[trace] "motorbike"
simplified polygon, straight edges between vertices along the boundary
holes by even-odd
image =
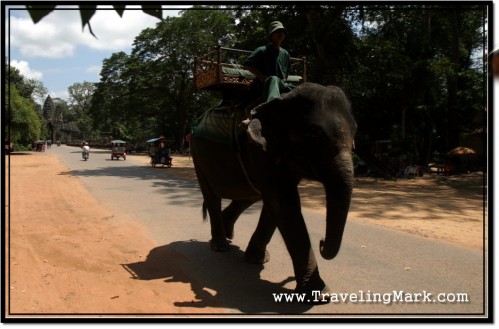
[[[82,152],[82,157],[86,162],[89,158],[89,152],[85,150],[83,151]]]

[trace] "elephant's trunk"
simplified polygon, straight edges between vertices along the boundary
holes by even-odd
[[[353,168],[351,152],[345,152],[334,160],[334,167],[331,172],[335,174],[328,181],[324,183],[326,194],[327,211],[326,224],[326,232],[325,239],[320,241],[320,252],[323,258],[330,260],[336,256],[340,249],[343,233],[350,205],[352,191],[353,177]]]

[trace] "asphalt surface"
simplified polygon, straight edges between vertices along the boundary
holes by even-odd
[[[232,250],[224,253],[212,252],[209,247],[210,234],[209,221],[203,222],[201,212],[202,197],[197,183],[182,179],[175,175],[175,160],[172,168],[154,168],[137,159],[146,155],[128,155],[126,160],[111,160],[110,151],[93,150],[88,161],[83,161],[79,147],[55,146],[48,152],[56,154],[63,164],[70,168],[70,174],[78,177],[89,191],[102,205],[115,214],[114,219],[131,218],[146,226],[158,246],[149,252],[147,263],[153,263],[172,254],[182,255],[168,261],[169,266],[159,273],[151,274],[140,268],[141,260],[129,265],[141,280],[161,279],[166,282],[189,282],[199,302],[178,300],[175,304],[180,309],[184,306],[204,308],[209,306],[220,309],[220,314],[270,315],[275,314],[300,314],[304,317],[321,316],[358,317],[460,317],[480,318],[487,310],[487,286],[484,264],[486,253],[458,247],[450,244],[371,225],[361,224],[352,220],[347,223],[341,251],[335,259],[328,261],[321,258],[318,251],[319,241],[323,236],[325,228],[325,217],[318,212],[303,210],[321,275],[330,288],[333,295],[316,297],[332,299],[332,303],[321,305],[297,302],[276,302],[274,296],[291,297],[295,285],[291,261],[280,235],[277,231],[268,247],[271,260],[263,266],[244,263],[243,254],[257,223],[261,204],[255,204],[242,215],[236,224]]]

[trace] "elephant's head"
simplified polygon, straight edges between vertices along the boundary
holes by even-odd
[[[261,137],[258,139],[258,133],[249,135],[257,136],[256,142],[264,145],[264,150],[278,163],[283,163],[304,178],[312,179],[322,182],[326,193],[327,211],[325,239],[320,242],[320,254],[326,259],[331,259],[335,257],[339,250],[350,204],[353,180],[353,172],[352,153],[353,141],[356,130],[356,124],[350,109],[350,104],[342,90],[332,86],[327,87],[306,82],[280,98],[264,104],[256,109],[249,131],[261,129]]]

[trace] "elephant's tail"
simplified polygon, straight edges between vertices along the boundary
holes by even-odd
[[[203,221],[206,221],[207,219],[207,205],[206,201],[203,201],[202,209]]]

